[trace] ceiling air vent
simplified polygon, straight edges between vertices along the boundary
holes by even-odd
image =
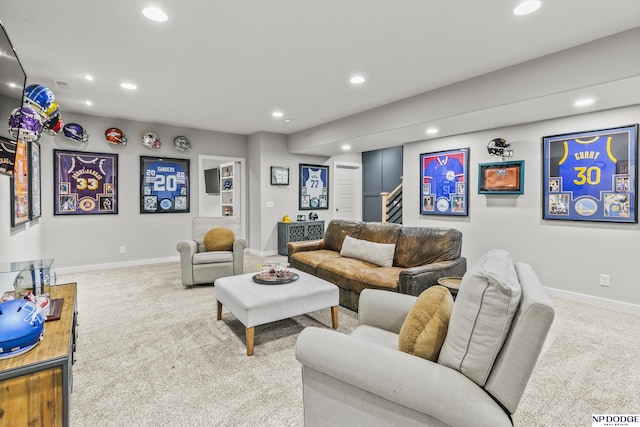
[[[67,90],[69,89],[69,85],[68,82],[63,81],[59,80],[54,80],[55,87],[58,89]]]

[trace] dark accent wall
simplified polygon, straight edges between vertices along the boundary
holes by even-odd
[[[365,152],[362,153],[363,175],[363,220],[369,222],[378,222],[382,220],[381,199],[380,193],[385,192],[390,192],[396,188],[402,181],[401,179],[403,171],[403,146],[397,146],[383,149]]]

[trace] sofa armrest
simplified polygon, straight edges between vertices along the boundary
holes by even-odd
[[[466,273],[467,267],[467,262],[465,257],[461,257],[454,260],[448,261],[443,261],[405,269],[400,272],[399,281],[399,292],[405,294],[417,296],[427,288],[438,284],[438,279],[444,277],[461,277]]]
[[[477,427],[511,426],[511,422],[506,414],[483,389],[459,372],[439,364],[396,350],[334,331],[309,326],[301,332],[296,342],[296,357],[303,366],[303,370],[309,368],[400,405],[429,415],[451,426],[467,426],[471,424]],[[359,395],[353,395],[354,402]],[[358,411],[356,403],[353,410]]]
[[[239,275],[244,273],[244,253],[247,246],[247,241],[241,238],[235,240],[232,248],[233,254],[233,265],[234,275]]]
[[[365,289],[360,293],[358,317],[360,325],[367,325],[393,332],[398,334],[407,316],[414,304],[417,297],[391,292],[385,290]]]
[[[194,283],[192,267],[192,260],[193,256],[198,252],[198,246],[196,242],[192,240],[178,242],[177,247],[176,247],[180,255],[180,259],[182,276],[182,282],[183,286],[192,286]]]
[[[288,253],[289,263],[291,260],[291,256],[297,252],[301,252],[319,250],[324,248],[324,239],[317,240],[300,241],[292,242],[288,242]]]

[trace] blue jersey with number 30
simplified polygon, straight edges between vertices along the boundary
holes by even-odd
[[[591,196],[601,200],[601,191],[613,191],[612,177],[616,170],[616,159],[611,152],[611,136],[598,136],[588,140],[580,139],[572,139],[564,141],[564,153],[562,158],[559,162],[559,174],[564,177],[562,184],[562,191],[569,191],[573,193],[573,199],[583,196]]]

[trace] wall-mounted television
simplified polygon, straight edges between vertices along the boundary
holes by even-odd
[[[204,170],[205,186],[205,194],[213,194],[217,195],[220,194],[220,175],[219,168],[208,169]]]
[[[13,110],[22,106],[24,91],[27,77],[10,40],[1,21],[0,24],[0,138],[0,169],[0,173],[12,175],[15,158],[15,143],[18,137],[11,135],[8,129],[8,120]]]

